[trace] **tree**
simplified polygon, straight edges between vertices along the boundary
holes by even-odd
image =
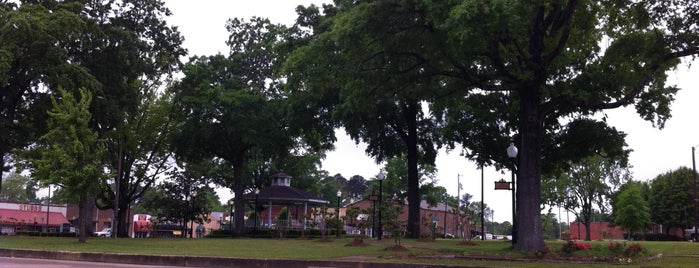
[[[569,172],[565,178],[564,188],[568,195],[564,200],[564,208],[572,212],[586,227],[585,240],[590,241],[590,225],[595,206],[602,212],[607,210],[613,193],[624,183],[628,181],[629,173],[627,169],[623,167],[623,162],[613,159],[609,159],[599,155],[583,159],[580,163],[572,164]]]
[[[672,228],[683,228],[693,225],[693,217],[694,213],[693,206],[693,193],[692,189],[693,185],[693,171],[685,166],[676,170],[657,176],[651,183],[649,200],[648,204],[651,212],[651,220],[656,223],[662,224],[666,232]]]
[[[169,96],[162,96],[162,87],[181,64],[179,59],[187,53],[181,46],[183,39],[175,27],[167,25],[165,18],[171,14],[163,1],[124,0],[117,3],[110,0],[85,2],[80,8],[91,11],[79,13],[85,22],[86,40],[81,39],[82,49],[74,52],[72,57],[100,83],[94,90],[94,102],[90,109],[93,116],[90,126],[97,131],[104,141],[108,152],[105,156],[115,177],[109,185],[103,185],[96,205],[102,209],[114,209],[115,223],[113,237],[128,236],[129,209],[132,203],[162,175],[168,170],[167,162],[171,152],[167,146],[171,127],[168,104]]]
[[[101,141],[97,137],[97,133],[90,130],[88,124],[90,117],[88,110],[91,103],[91,94],[85,89],[79,91],[81,96],[77,100],[72,94],[62,90],[60,92],[60,100],[53,100],[53,108],[49,115],[50,119],[48,123],[49,130],[31,150],[27,152],[27,160],[33,176],[41,181],[43,185],[56,185],[64,189],[66,193],[70,198],[79,202],[79,228],[78,241],[82,243],[86,241],[87,230],[90,230],[92,210],[99,185],[105,181],[110,174],[104,174],[105,166],[101,159],[104,152]]]
[[[67,89],[76,89],[80,87],[91,89],[95,87],[95,81],[86,70],[74,62],[67,61],[71,52],[79,49],[79,45],[74,41],[80,36],[85,24],[81,17],[70,10],[72,4],[63,2],[45,1],[40,2],[32,1],[3,1],[0,5],[0,84],[0,129],[4,130],[0,134],[0,177],[4,177],[3,173],[11,169],[6,160],[11,151],[21,149],[37,140],[46,130],[47,111],[51,109],[51,93],[57,94],[56,89],[60,86]],[[2,182],[0,182],[0,193],[2,190]]]
[[[254,18],[248,23],[237,19],[229,20],[227,27],[231,35],[228,44],[231,49],[230,55],[226,57],[222,55],[193,57],[184,68],[185,77],[170,88],[174,95],[173,102],[180,121],[177,126],[178,132],[172,141],[178,158],[198,161],[216,158],[224,160],[233,170],[232,180],[224,186],[232,187],[235,196],[235,211],[244,212],[243,196],[249,171],[248,164],[251,160],[269,159],[276,155],[289,155],[292,148],[311,151],[318,147],[306,147],[300,141],[297,126],[290,126],[284,97],[279,94],[277,86],[279,82],[273,74],[274,63],[285,58],[278,53],[277,47],[289,30],[285,26],[271,24],[268,19]],[[241,235],[244,227],[244,213],[235,213],[235,235]]]
[[[622,191],[619,194],[616,201],[616,207],[614,207],[615,215],[615,223],[619,225],[631,235],[640,230],[645,230],[651,223],[651,215],[649,207],[641,193],[641,184],[630,182],[626,188]]]
[[[355,199],[361,199],[365,194],[368,189],[367,181],[361,176],[357,175],[355,175],[350,178],[347,184],[347,188],[346,189],[347,192],[349,197]]]
[[[32,179],[26,176],[14,172],[8,174],[3,180],[4,186],[4,190],[0,194],[0,199],[7,202],[30,203],[34,203],[39,201],[36,196],[36,192],[38,191],[38,181]]]
[[[368,143],[366,153],[380,163],[394,157],[403,156],[407,162],[407,196],[409,209],[408,222],[408,235],[417,238],[420,234],[420,165],[433,165],[439,144],[436,138],[437,126],[436,122],[425,109],[424,96],[435,82],[419,75],[419,70],[411,68],[412,61],[401,62],[393,61],[386,55],[377,54],[367,58],[364,44],[355,43],[352,37],[343,35],[343,28],[337,31],[327,31],[326,25],[312,7],[301,11],[299,20],[303,26],[310,26],[315,33],[308,46],[297,49],[286,67],[293,75],[303,80],[296,86],[311,93],[303,99],[305,106],[318,105],[313,103],[321,102],[322,108],[315,113],[326,113],[318,117],[342,126],[354,140]],[[336,7],[324,6],[325,12],[330,18],[338,11],[353,5],[346,2]],[[336,23],[337,28],[354,26]],[[404,42],[400,46],[410,46],[414,43]],[[323,83],[332,77],[333,83]],[[397,71],[389,67],[402,69]]]
[[[172,152],[168,144],[171,129],[174,125],[171,121],[169,100],[167,96],[157,96],[155,92],[142,92],[141,99],[136,111],[129,112],[123,123],[118,128],[108,132],[103,136],[109,149],[111,168],[116,174],[114,182],[110,185],[103,185],[97,200],[97,206],[101,209],[116,209],[115,218],[118,223],[114,226],[113,237],[128,237],[129,208],[144,192],[154,185],[157,179],[165,175],[172,167]]]
[[[337,2],[338,8],[329,13],[332,23],[320,20],[322,28],[316,41],[321,45],[336,41],[342,47],[352,47],[361,53],[347,54],[356,60],[356,66],[340,70],[350,72],[356,69],[374,71],[342,85],[362,85],[381,74],[392,74],[386,81],[403,76],[395,74],[417,74],[428,77],[437,77],[439,82],[431,89],[439,93],[436,98],[467,101],[482,98],[495,100],[487,110],[477,109],[472,113],[499,115],[499,133],[477,126],[468,138],[481,141],[492,140],[497,141],[514,140],[519,149],[518,162],[518,215],[515,250],[542,251],[544,246],[540,217],[541,199],[542,151],[550,134],[568,122],[563,118],[580,117],[586,118],[605,110],[634,104],[640,116],[661,128],[670,115],[670,105],[678,88],[666,84],[667,72],[679,64],[681,58],[699,53],[696,40],[699,2],[686,0],[680,1],[655,0],[631,3],[623,1],[516,1],[483,3],[475,1],[383,1]],[[472,156],[487,158],[502,166],[509,162],[505,157],[487,153],[505,148],[507,143],[488,145],[491,149],[485,152],[472,148]],[[326,58],[348,60],[343,58],[345,50],[326,50]],[[391,63],[371,69],[380,60]]]
[[[187,52],[180,47],[182,39],[178,32],[164,22],[164,16],[170,15],[162,1],[149,1],[127,0],[121,1],[102,0],[85,2],[75,1],[22,1],[18,4],[2,2],[3,19],[1,50],[0,54],[8,56],[1,59],[0,78],[3,85],[0,105],[3,117],[0,121],[2,129],[9,129],[7,138],[0,139],[0,155],[5,156],[9,149],[20,149],[35,139],[44,132],[45,110],[51,105],[47,97],[56,93],[59,86],[68,89],[86,88],[94,97],[90,112],[92,116],[90,126],[106,144],[107,158],[112,164],[110,168],[116,177],[112,186],[104,185],[98,204],[101,208],[114,208],[117,226],[114,237],[126,234],[127,226],[118,222],[127,223],[129,204],[147,187],[154,176],[143,171],[158,170],[162,154],[162,140],[139,140],[166,132],[162,127],[158,129],[142,118],[151,107],[156,91],[179,63],[179,57]]]

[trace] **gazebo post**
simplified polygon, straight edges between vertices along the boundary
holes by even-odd
[[[273,210],[272,207],[272,202],[270,199],[269,203],[268,218],[268,228],[271,228],[272,226],[272,215],[271,215]]]
[[[309,203],[305,202],[304,203],[304,217],[302,217],[303,219],[303,228],[304,232],[306,230],[307,220],[306,216],[307,214],[307,210],[308,206],[306,205]]]

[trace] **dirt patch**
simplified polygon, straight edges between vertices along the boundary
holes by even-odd
[[[351,247],[361,247],[370,246],[370,244],[363,241],[363,239],[354,239],[349,243],[344,246]]]
[[[407,248],[400,245],[394,245],[389,247],[388,247],[383,250],[388,251],[402,251],[400,252],[410,251]]]

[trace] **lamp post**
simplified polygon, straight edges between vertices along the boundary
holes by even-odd
[[[697,174],[695,160],[695,148],[693,145],[692,150],[692,154],[693,176],[693,181],[694,185],[693,189],[694,207],[694,232],[693,237],[694,242],[699,242],[699,236],[698,229],[699,221],[698,210],[697,212],[698,207],[697,202],[698,202],[697,195]]]
[[[383,232],[381,209],[382,201],[382,195],[383,197],[382,190],[382,181],[385,179],[386,175],[382,169],[377,176],[377,178],[379,182],[379,199],[378,197],[379,205],[378,219],[379,221],[378,226],[378,230],[377,234],[378,236],[377,240],[382,240]]]
[[[374,190],[372,186],[372,193],[370,197],[370,199],[372,202],[372,212],[371,216],[372,222],[371,236],[372,238],[376,236],[376,224],[375,220],[376,216],[376,201],[378,200],[378,196],[376,196]]]
[[[336,211],[338,223],[336,227],[336,237],[339,238],[340,236],[340,228],[342,223],[340,219],[340,200],[342,192],[338,190],[336,194],[337,198],[337,202]]]
[[[255,235],[257,231],[257,220],[259,215],[258,214],[258,200],[260,191],[259,188],[256,188],[254,192],[255,194],[255,200],[254,217],[254,231]]]
[[[507,154],[510,159],[512,163],[512,171],[511,169],[512,177],[512,217],[513,221],[512,230],[512,244],[515,245],[517,241],[517,230],[516,207],[516,169],[517,171],[516,162],[516,158],[518,154],[518,148],[513,144],[515,143],[511,143],[507,149]]]

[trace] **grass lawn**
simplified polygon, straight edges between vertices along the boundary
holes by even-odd
[[[190,239],[129,239],[90,238],[87,243],[78,243],[76,238],[5,236],[0,238],[0,248],[33,249],[87,252],[128,253],[158,255],[177,255],[214,256],[248,258],[311,259],[331,259],[356,256],[362,256],[366,261],[438,264],[502,267],[595,267],[618,266],[607,263],[580,264],[566,259],[556,260],[558,262],[543,262],[534,257],[510,250],[510,243],[505,241],[474,241],[476,245],[459,245],[460,240],[439,240],[432,242],[423,242],[406,238],[401,242],[409,251],[387,251],[386,248],[393,245],[393,240],[389,239],[381,241],[365,239],[371,245],[362,247],[349,247],[345,245],[351,242],[351,238],[335,239],[331,242],[320,242],[316,240],[278,239],[258,239],[242,238],[238,239],[216,238]],[[624,267],[699,267],[699,243],[683,242],[653,242],[641,241],[640,244],[647,248],[651,255],[664,254],[657,260],[630,263]],[[610,242],[600,241],[592,241],[593,250],[575,252],[574,255],[592,255],[599,256],[607,254],[606,246]],[[560,241],[548,241],[547,244],[553,253],[558,253],[564,242]],[[489,260],[479,260],[473,257],[482,257]],[[504,260],[491,260],[500,258]]]

